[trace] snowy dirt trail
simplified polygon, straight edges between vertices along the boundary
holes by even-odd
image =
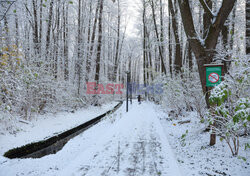
[[[60,175],[103,176],[111,176],[115,175],[130,176],[157,176],[161,175],[166,176],[176,176],[180,175],[178,167],[174,158],[170,147],[164,133],[161,125],[158,120],[155,109],[155,105],[148,103],[139,105],[135,102],[128,113],[124,113],[120,120],[114,123],[108,131],[97,141],[96,145],[83,152],[65,168],[64,168],[60,174]]]
[[[123,176],[177,176],[181,175],[179,169],[168,142],[162,127],[157,117],[159,109],[155,104],[145,102],[139,106],[136,101],[130,108],[128,113],[125,112],[125,104],[115,113],[109,116],[104,120],[68,142],[63,149],[56,154],[47,156],[39,159],[17,159],[11,160],[4,158],[0,158],[0,176],[31,175],[76,176],[114,176],[116,175]]]

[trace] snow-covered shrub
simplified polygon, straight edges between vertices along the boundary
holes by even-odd
[[[25,58],[21,48],[17,48],[14,44],[0,48],[0,118],[1,124],[5,124],[7,131],[11,132],[15,131],[15,123],[21,119],[31,120],[32,116],[36,114],[48,112],[55,112],[60,110],[65,107],[69,109],[76,108],[83,106],[83,103],[77,95],[72,82],[61,79],[56,79],[55,77],[48,68],[48,64],[44,63],[41,58],[32,57],[28,58]]]
[[[163,95],[158,95],[158,100],[159,98],[161,103],[165,108],[169,108],[172,113],[172,116],[178,117],[187,111],[197,111],[197,112],[202,119],[206,111],[205,109],[206,107],[205,100],[202,91],[201,87],[198,73],[196,72],[190,73],[192,72],[188,72],[181,75],[177,75],[173,77],[166,77],[162,78],[162,77],[155,80],[155,84],[162,84],[164,92]]]
[[[7,131],[12,134],[14,134],[17,130],[17,125],[16,127],[17,119],[13,117],[12,117],[10,113],[6,113],[2,112],[0,114],[0,135],[3,134],[7,133],[5,132]]]
[[[214,128],[216,133],[221,136],[221,140],[226,140],[227,144],[228,144],[233,155],[237,155],[239,150],[239,137],[240,135],[249,133],[250,123],[250,111],[249,88],[249,82],[250,84],[249,75],[249,70],[243,62],[243,65],[239,64],[239,62],[235,62],[237,63],[234,68],[238,68],[238,71],[236,73],[233,69],[230,74],[225,76],[225,80],[219,85],[212,89],[211,94],[209,99],[211,106],[209,113],[209,121],[211,125],[215,122]]]

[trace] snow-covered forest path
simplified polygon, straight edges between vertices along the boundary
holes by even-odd
[[[161,175],[166,176],[181,175],[172,152],[157,116],[159,109],[156,105],[149,103],[143,103],[140,105],[135,101],[130,108],[128,113],[125,112],[125,104],[114,114],[109,116],[101,122],[70,141],[66,145],[61,151],[54,155],[50,155],[39,159],[27,159],[19,160],[17,159],[4,161],[0,159],[0,175],[23,175],[65,175],[108,176],[120,175],[129,176],[156,176]]]
[[[156,115],[158,113],[154,110],[155,105],[147,103],[140,105],[134,102],[132,109],[127,113],[122,115],[120,120],[119,120],[111,126],[109,130],[100,137],[94,146],[90,147],[84,151],[61,172],[65,175],[85,175],[94,176],[98,175],[107,176],[119,175],[134,176],[139,176],[146,175],[150,176],[165,175],[163,176],[172,175],[176,176],[180,175],[174,158],[165,136]]]

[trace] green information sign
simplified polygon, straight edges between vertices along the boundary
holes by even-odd
[[[206,69],[206,86],[209,87],[213,87],[221,83],[222,73],[222,67],[217,65],[214,66],[210,65],[205,65]]]

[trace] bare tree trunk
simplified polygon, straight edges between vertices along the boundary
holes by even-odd
[[[96,28],[98,17],[98,12],[100,7],[100,3],[99,0],[96,8],[95,17],[94,21],[92,34],[91,39],[89,54],[88,58],[87,56],[86,68],[86,72],[89,73],[91,68],[91,61],[93,54],[94,45],[95,41]],[[89,79],[86,76],[87,80]]]
[[[16,47],[19,47],[19,27],[18,23],[19,25],[18,21],[18,17],[16,12],[15,15],[15,21],[16,33],[15,31],[16,37]],[[15,7],[16,9],[16,4]]]
[[[53,63],[53,70],[54,78],[57,79],[58,73],[58,65],[59,49],[59,42],[60,26],[60,19],[59,4],[56,11],[56,32],[54,44],[55,55]],[[60,0],[58,0],[58,5],[60,2]]]
[[[38,24],[37,9],[37,1],[35,0],[32,1],[33,7],[34,22],[33,35],[34,49],[36,54],[38,54],[39,50],[39,45],[38,47],[39,43],[38,30]]]
[[[172,44],[171,35],[172,37],[171,32],[171,17],[170,6],[168,6],[169,8],[169,15],[168,13],[169,17],[169,27],[168,25],[169,29],[168,27],[169,36],[168,34],[169,40],[169,67],[170,71],[169,69],[171,78],[172,76]]]
[[[160,36],[161,46],[162,49],[160,50],[162,50],[163,60],[166,61],[166,55],[165,57],[166,51],[165,44],[164,40],[165,42],[164,31],[164,17],[163,13],[164,14],[163,10],[164,4],[163,6],[162,0],[160,0],[160,20],[161,32]]]
[[[103,32],[102,26],[102,22],[103,10],[103,6],[104,0],[99,0],[100,6],[99,17],[98,32],[98,36],[97,51],[96,66],[95,81],[98,85],[99,82],[100,76],[100,63],[101,59],[102,43],[102,30]]]
[[[10,44],[11,44],[10,34],[9,29],[9,24],[6,16],[4,16],[4,26],[6,34],[6,46],[9,50],[11,48]],[[8,59],[8,63],[10,63],[11,68],[13,71],[13,61],[11,55],[10,56]]]
[[[46,65],[50,65],[48,64],[49,60],[48,58],[49,56],[50,39],[51,31],[52,22],[53,6],[54,0],[52,0],[50,1],[49,14],[48,25],[47,29],[46,44]]]
[[[88,27],[88,31],[87,46],[87,50],[86,65],[86,72],[85,79],[86,83],[88,82],[89,78],[88,73],[89,75],[91,65],[90,54],[89,49],[90,51],[90,47],[91,31],[91,15],[89,16]],[[90,3],[89,8],[89,14],[92,14],[92,7],[93,1],[88,2]],[[95,28],[96,24],[94,24],[94,27],[93,32],[95,32]],[[97,19],[96,15],[95,18],[96,19]],[[96,13],[97,15],[97,12]]]
[[[175,43],[176,47],[175,52],[175,58],[174,67],[176,72],[179,73],[181,72],[182,64],[182,57],[180,41],[178,31],[178,26],[176,18],[177,18],[177,14],[176,11],[178,11],[174,9],[173,5],[172,0],[168,0],[169,4],[170,11],[172,16],[172,23],[173,31],[175,39]]]
[[[43,0],[40,0],[40,21],[39,36],[39,51],[41,54],[41,49],[42,45],[41,47],[42,42],[41,44],[42,40],[42,34],[43,20],[42,21],[43,13]]]
[[[67,81],[69,80],[69,63],[68,52],[69,48],[68,43],[68,35],[69,31],[68,24],[68,4],[66,4],[66,9],[65,7],[65,3],[64,6],[64,11],[63,15],[64,21],[63,19],[64,23],[63,37],[64,39],[64,80]]]
[[[151,0],[151,6],[153,18],[154,26],[157,39],[158,43],[159,53],[161,62],[162,70],[163,73],[166,74],[166,70],[164,62],[164,58],[163,56],[162,49],[161,44],[162,46],[161,42],[157,26],[156,20],[155,7],[154,2],[155,1]]]
[[[82,60],[81,55],[82,57],[81,51],[82,53],[81,48],[82,37],[81,34],[81,26],[82,28],[81,22],[82,18],[81,20],[81,1],[83,0],[79,0],[78,3],[79,3],[78,6],[78,32],[77,39],[78,37],[77,52],[77,58],[76,69],[76,73],[78,77],[78,81],[77,83],[78,87],[77,92],[79,97],[80,93],[81,83],[82,77],[81,77],[82,75]]]
[[[120,25],[121,21],[120,6],[120,0],[118,0],[118,14],[117,29],[117,34],[116,49],[115,58],[114,73],[113,80],[115,83],[117,74],[118,63],[119,57],[118,59],[119,54],[120,38]]]
[[[146,57],[149,63],[148,66],[145,67],[148,68],[147,72],[148,74],[147,73],[148,77],[147,78],[149,79],[149,72],[151,72],[151,78],[153,81],[153,75],[152,71],[153,69],[152,58],[151,47],[149,39],[150,35],[146,27],[146,36],[147,42],[146,51],[147,49],[146,53],[147,51]],[[149,81],[148,79],[148,84],[149,82]]]
[[[193,68],[192,54],[191,46],[190,45],[188,41],[187,43],[187,58],[189,67],[189,71],[191,72]]]
[[[207,35],[209,31],[209,27],[211,24],[211,20],[212,18],[210,14],[206,11],[204,11],[203,16],[203,30],[202,28],[203,32],[202,30],[203,34],[203,38],[205,38]],[[213,2],[210,0],[206,0],[206,3],[208,7],[212,10]]]
[[[96,66],[95,79],[96,85],[95,90],[99,89],[98,88],[98,86],[100,79],[100,67],[102,47],[102,43],[103,27],[102,21],[103,19],[103,8],[104,0],[99,0],[99,8],[100,6],[98,21],[99,21],[98,28],[98,38],[97,49]],[[95,95],[93,98],[94,98],[94,104],[95,106],[99,106],[100,105],[98,96]]]
[[[250,1],[247,0],[246,3],[246,54],[249,55],[250,55]]]
[[[143,1],[143,80],[145,85],[146,83],[146,65],[147,53],[146,40],[147,36],[146,31],[146,3],[147,2]]]

